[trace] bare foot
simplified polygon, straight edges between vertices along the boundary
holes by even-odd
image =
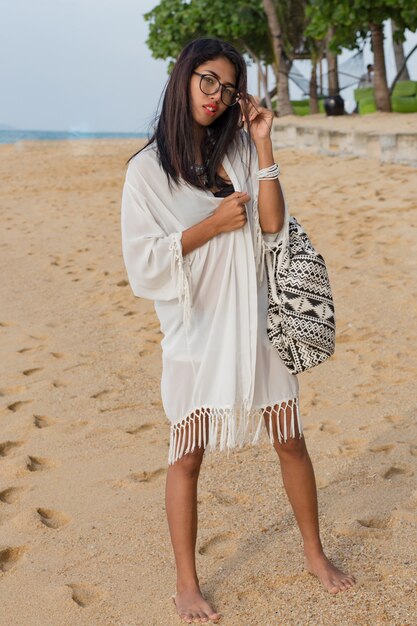
[[[172,598],[178,613],[182,620],[188,623],[204,623],[210,621],[217,622],[221,617],[203,597],[199,589],[186,590],[176,593]]]
[[[326,556],[322,553],[314,556],[305,557],[305,566],[307,571],[311,574],[317,577],[330,594],[335,594],[340,591],[344,591],[352,587],[356,581],[354,576],[350,574],[346,574],[337,568],[328,560]]]

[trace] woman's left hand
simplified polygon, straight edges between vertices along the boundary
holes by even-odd
[[[250,124],[250,134],[254,142],[261,141],[270,137],[274,115],[273,111],[265,108],[260,105],[259,98],[249,95],[246,100],[246,107],[245,108],[242,100],[239,101],[242,113],[243,123],[248,122],[244,113],[244,108],[247,109],[247,114]]]

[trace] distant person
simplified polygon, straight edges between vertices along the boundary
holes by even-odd
[[[368,64],[367,67],[367,71],[361,77],[358,86],[359,88],[372,87],[373,87],[374,73],[374,67],[372,64]]]
[[[302,536],[306,569],[318,578],[330,594],[350,589],[356,580],[333,565],[325,555],[320,538],[315,477],[302,430],[298,401],[298,378],[290,373],[267,337],[267,280],[261,274],[264,240],[277,241],[282,237],[288,212],[278,178],[279,170],[274,161],[271,137],[273,112],[260,106],[247,91],[247,69],[242,55],[230,44],[216,39],[202,38],[188,44],[178,58],[169,78],[155,132],[146,146],[130,158],[122,198],[122,248],[129,281],[134,295],[154,300],[162,332],[162,401],[171,426],[166,489],[166,510],[177,570],[177,593],[172,597],[178,614],[186,623],[216,621],[222,617],[201,594],[195,559],[197,528],[197,481],[206,448],[223,450],[257,441],[264,422],[280,461],[283,481]]]

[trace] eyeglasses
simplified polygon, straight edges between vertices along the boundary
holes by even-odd
[[[239,93],[236,88],[224,85],[214,76],[210,74],[204,74],[194,71],[193,73],[200,76],[200,90],[206,95],[213,95],[221,89],[221,101],[227,106],[234,106],[237,102],[239,97]]]

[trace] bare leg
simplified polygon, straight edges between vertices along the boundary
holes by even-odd
[[[284,486],[297,521],[304,543],[305,566],[307,570],[318,578],[330,593],[334,594],[352,587],[355,582],[354,576],[343,572],[334,566],[327,558],[323,550],[319,530],[317,494],[316,485],[313,467],[306,446],[304,437],[300,437],[296,426],[295,436],[279,443],[276,424],[278,412],[281,429],[283,433],[284,420],[287,420],[287,432],[290,433],[290,427],[291,409],[275,406],[273,417],[274,447],[279,457]],[[269,430],[269,420],[265,414],[265,422]]]
[[[197,447],[194,452],[190,452],[168,467],[166,486],[166,508],[170,533],[175,557],[177,572],[177,592],[174,597],[174,602],[181,618],[188,623],[208,622],[210,620],[217,620],[221,617],[205,600],[201,593],[195,563],[195,553],[197,533],[197,486],[200,469],[205,449]]]

